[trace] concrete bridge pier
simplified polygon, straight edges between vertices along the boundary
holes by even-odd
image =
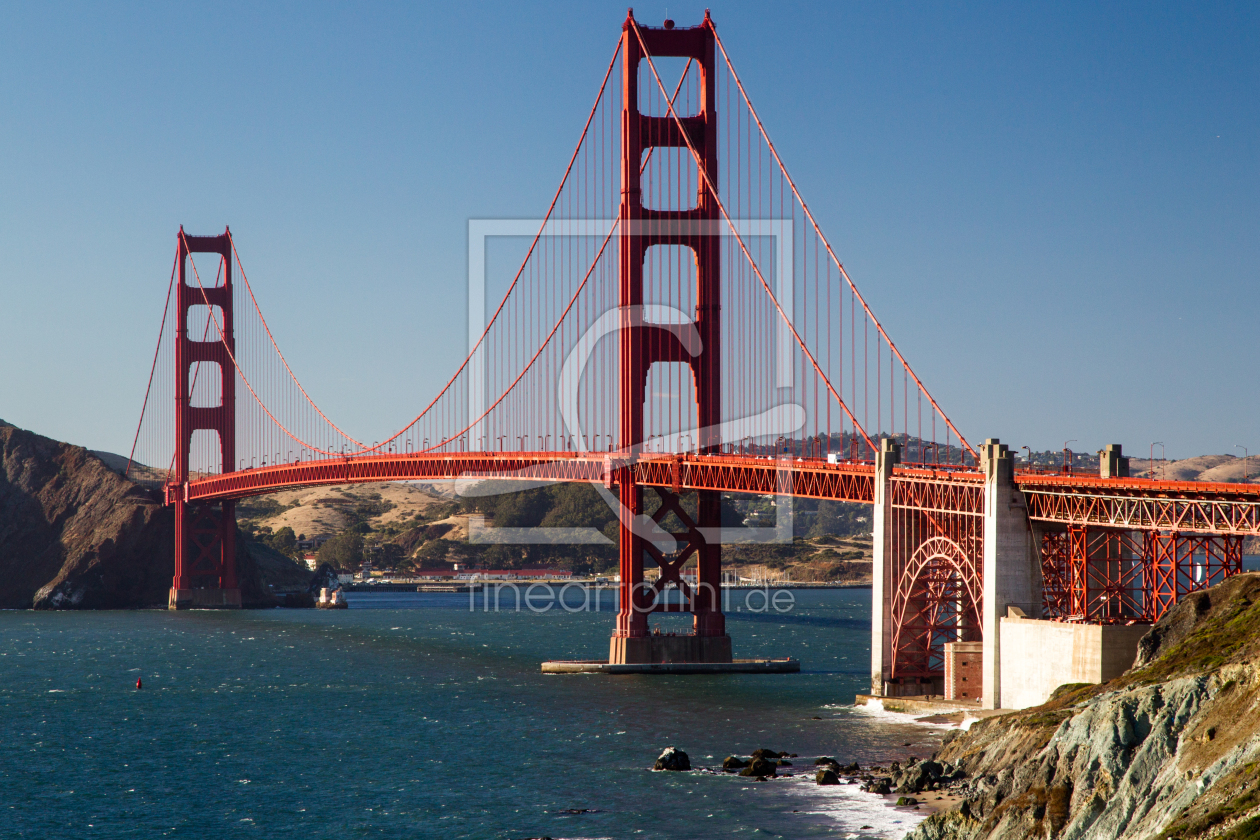
[[[873,529],[873,560],[871,662],[871,693],[878,696],[887,696],[891,685],[893,624],[892,619],[892,601],[894,589],[893,570],[893,526],[889,487],[894,468],[900,459],[900,446],[893,440],[886,438],[881,441],[881,449],[876,454],[874,486]]]
[[[1039,539],[1029,519],[1024,495],[1014,483],[1014,458],[1008,447],[991,438],[980,449],[980,469],[984,476],[982,524],[975,543],[963,542],[958,548],[981,555],[972,558],[981,589],[980,624],[982,704],[985,708],[1001,707],[1001,620],[1014,607],[1026,618],[1040,618],[1042,610],[1042,580]],[[894,677],[895,600],[898,583],[898,550],[903,554],[902,564],[931,533],[906,524],[906,516],[895,517],[892,494],[893,472],[900,459],[900,446],[885,438],[876,457],[873,518],[873,563],[871,653],[871,694],[882,697],[944,693],[944,675],[930,679]]]
[[[1030,618],[1041,618],[1042,588],[1039,547],[1030,521],[1024,496],[1014,483],[1014,458],[1008,447],[992,437],[981,446],[981,469],[985,477],[984,505],[982,639],[982,708],[992,709],[1001,707],[1001,620],[1013,606]]]

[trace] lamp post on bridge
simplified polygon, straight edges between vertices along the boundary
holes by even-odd
[[[1244,481],[1246,481],[1248,476],[1247,469],[1248,464],[1249,452],[1247,447],[1241,445],[1235,444],[1234,447],[1237,448],[1244,448]]]
[[[1153,447],[1157,445],[1161,446],[1161,459],[1166,461],[1166,455],[1163,442],[1152,442],[1150,450],[1150,454],[1148,462],[1148,466],[1149,476],[1151,480],[1155,480],[1153,453]]]
[[[1063,474],[1071,474],[1071,466],[1069,463],[1069,458],[1074,456],[1072,452],[1068,447],[1068,444],[1075,442],[1079,442],[1078,439],[1072,439],[1064,442],[1063,457],[1064,455],[1063,466]]]

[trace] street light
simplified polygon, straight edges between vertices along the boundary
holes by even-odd
[[[1070,466],[1068,463],[1068,457],[1072,454],[1070,449],[1068,448],[1068,444],[1074,442],[1079,442],[1078,439],[1072,439],[1064,442],[1063,459],[1064,457],[1063,466],[1063,474],[1070,474]]]
[[[1151,444],[1150,455],[1148,462],[1149,471],[1151,480],[1155,478],[1154,474],[1153,447],[1157,445],[1161,446],[1161,460],[1166,460],[1164,446],[1164,442],[1154,442]]]
[[[1028,451],[1027,460],[1027,465],[1030,469],[1032,466],[1032,461],[1031,448],[1026,445],[1019,448],[1023,449]]]
[[[1249,453],[1247,447],[1241,445],[1235,444],[1234,447],[1237,448],[1244,448],[1244,481],[1248,480],[1247,479],[1247,464]]]

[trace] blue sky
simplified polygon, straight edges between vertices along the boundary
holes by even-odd
[[[0,53],[0,418],[57,438],[126,453],[134,431],[178,230],[214,234],[230,223],[261,303],[292,365],[329,416],[369,440],[410,420],[464,355],[466,228],[468,218],[539,216],[557,184],[620,32],[624,3],[565,4],[3,5]],[[1173,458],[1260,444],[1260,7],[1253,4],[754,4],[711,1],[712,14],[773,139],[851,274],[919,374],[970,439],[996,435],[1014,445],[1091,450],[1116,440],[1138,455],[1159,439]],[[700,21],[705,7],[672,2],[668,13],[683,26]],[[658,25],[667,3],[636,4],[639,20]]]

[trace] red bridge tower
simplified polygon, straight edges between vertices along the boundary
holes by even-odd
[[[235,566],[235,500],[212,503],[191,503],[186,500],[186,489],[190,478],[189,457],[194,431],[207,430],[217,433],[220,449],[220,472],[231,472],[235,466],[235,378],[232,291],[232,246],[228,232],[218,236],[187,236],[181,228],[179,235],[176,346],[176,432],[177,446],[174,482],[167,487],[168,500],[175,504],[175,572],[169,599],[169,609],[208,608],[240,608],[241,601]],[[196,406],[192,405],[193,368],[202,364],[218,366],[220,403],[216,406]],[[223,267],[223,285],[206,286],[198,276],[190,286],[186,269],[189,254],[208,253],[221,255]],[[210,323],[205,341],[193,340],[188,337],[188,314],[193,306],[205,306]]]
[[[654,363],[686,363],[693,373],[701,454],[719,454],[721,441],[720,276],[719,205],[707,185],[718,184],[715,31],[707,14],[701,26],[685,29],[640,27],[630,15],[623,28],[621,171],[622,189],[619,234],[619,303],[623,312],[620,334],[619,448],[632,456],[644,440],[644,407],[649,371]],[[610,646],[610,663],[623,664],[669,661],[731,662],[731,645],[721,609],[721,544],[706,541],[701,529],[713,535],[720,527],[720,493],[700,490],[695,521],[683,510],[676,488],[654,488],[662,503],[652,518],[659,524],[672,512],[687,530],[673,535],[680,549],[667,553],[622,524],[620,531],[620,610]],[[649,248],[662,245],[690,248],[696,264],[696,310],[693,323],[701,346],[687,348],[672,331],[643,321],[637,314],[644,301],[644,266]],[[693,116],[647,116],[639,111],[639,73],[645,55],[690,58],[701,72],[701,111]],[[694,153],[699,188],[694,208],[651,210],[644,206],[641,169],[644,153],[652,148],[677,148],[684,157]],[[647,613],[666,610],[663,594],[670,583],[683,593],[684,606],[694,617],[694,634],[681,636],[650,636]],[[630,469],[618,471],[620,502],[636,516],[644,511],[643,490],[633,482]],[[652,586],[643,581],[644,556],[650,555],[662,572]],[[681,580],[682,568],[694,554],[698,558],[695,586]]]

